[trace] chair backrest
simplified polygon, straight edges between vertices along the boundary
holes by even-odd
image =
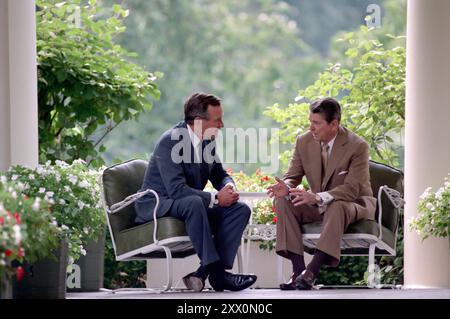
[[[400,192],[402,198],[404,193],[403,184],[403,172],[385,164],[379,163],[374,161],[370,161],[369,166],[371,184],[374,196],[377,197],[379,188],[385,185]],[[382,219],[382,225],[390,230],[394,233],[396,233],[399,221],[400,209],[394,207],[384,193],[382,199],[383,204]],[[377,203],[376,216],[375,216],[378,221],[379,203]]]
[[[123,200],[128,196],[137,192],[141,188],[147,166],[147,162],[143,160],[133,159],[110,167],[104,170],[102,177],[105,204],[109,207],[114,204]],[[108,215],[109,222],[114,236],[120,231],[134,226],[136,214],[133,204],[130,204],[118,213]]]

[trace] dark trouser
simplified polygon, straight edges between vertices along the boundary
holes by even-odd
[[[238,202],[228,207],[220,207],[216,206],[212,208],[205,207],[202,200],[199,196],[193,195],[179,200],[175,200],[167,215],[180,219],[185,221],[187,232],[193,244],[195,250],[200,259],[203,266],[206,266],[215,262],[220,262],[225,269],[231,269],[239,246],[241,242],[242,235],[249,220],[251,211],[249,207],[242,203]]]

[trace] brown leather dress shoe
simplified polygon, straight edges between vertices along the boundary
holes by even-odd
[[[294,272],[291,276],[288,282],[280,284],[280,290],[296,290],[296,286],[295,282],[297,277],[300,275],[299,274]]]
[[[310,271],[306,269],[296,278],[295,283],[296,289],[301,290],[310,290],[314,284],[315,281],[314,274]]]

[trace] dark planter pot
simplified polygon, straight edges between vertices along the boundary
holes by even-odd
[[[33,264],[24,263],[23,267],[25,271],[25,276],[20,282],[14,279],[13,282],[13,295],[14,299],[65,299],[66,295],[66,273],[68,262],[68,245],[66,240],[63,240],[59,248],[54,253],[56,260],[49,258],[43,259]]]
[[[97,242],[92,242],[86,245],[86,255],[80,257],[78,261],[74,263],[73,272],[68,275],[67,286],[67,292],[79,292],[98,291],[103,287],[104,271],[104,261],[105,239],[105,234],[103,234]],[[80,275],[80,279],[76,278]]]

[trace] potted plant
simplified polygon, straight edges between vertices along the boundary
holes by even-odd
[[[9,285],[11,290],[11,283],[15,272],[17,281],[20,283],[27,271],[26,265],[21,263],[26,261],[32,263],[40,259],[50,256],[52,252],[57,246],[58,241],[62,234],[61,229],[57,227],[57,223],[50,215],[48,203],[38,198],[30,197],[21,193],[25,185],[20,182],[8,182],[6,176],[0,176],[0,233],[1,237],[0,242],[0,268],[1,276],[4,280],[4,286]]]
[[[24,255],[24,250],[22,246],[22,233],[20,215],[18,212],[11,213],[3,204],[7,196],[12,198],[12,194],[4,184],[0,182],[0,299],[12,299],[12,278],[16,272],[18,276],[22,276],[23,268],[15,268],[12,264],[12,260],[21,260]],[[13,194],[17,196],[17,192]]]
[[[444,178],[444,185],[435,192],[431,191],[431,187],[426,188],[424,192],[420,197],[418,208],[419,212],[418,216],[414,217],[409,221],[410,229],[415,231],[422,237],[422,241],[431,236],[446,238],[449,237],[450,217],[450,172],[447,177]]]
[[[17,166],[11,167],[7,173],[8,178],[13,181],[18,181],[24,184],[23,193],[29,196],[42,196],[44,201],[49,203],[52,216],[67,238],[69,259],[69,272],[71,269],[71,265],[78,260],[80,256],[86,255],[86,245],[100,240],[104,244],[105,221],[100,199],[100,190],[97,180],[99,171],[87,168],[85,161],[77,160],[70,164],[60,161],[56,161],[54,166],[49,162],[36,168]],[[87,272],[99,270],[96,276],[101,285],[103,277],[103,254],[97,254],[96,258],[102,259],[97,264],[100,269],[92,269],[84,267],[81,271],[81,280],[86,277],[93,278]]]

